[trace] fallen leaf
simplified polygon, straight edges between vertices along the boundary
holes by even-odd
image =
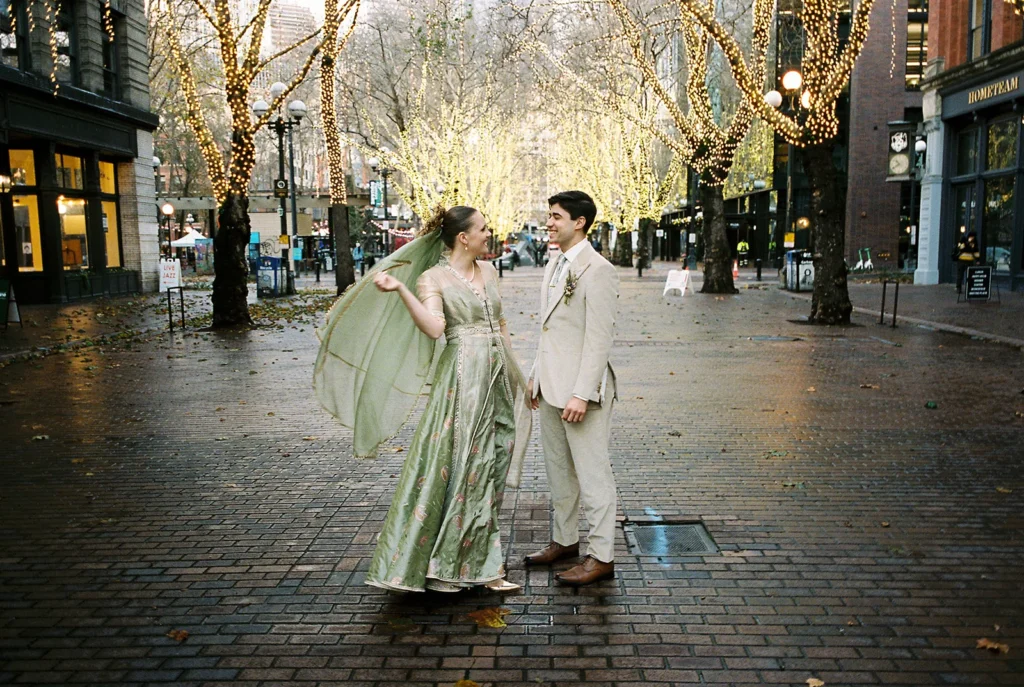
[[[929,401],[925,403],[925,408],[930,409],[936,409],[938,408],[938,404],[933,401]]]
[[[1012,491],[1014,490],[1003,487],[997,487],[996,490],[999,493],[1004,494],[1008,494],[1012,493]]]
[[[995,653],[1000,653],[1005,654],[1009,652],[1009,646],[1006,644],[994,642],[986,638],[981,638],[977,640],[976,648],[981,649],[986,649]]]
[[[880,387],[879,385],[873,384],[861,384],[860,387],[862,389],[879,389]]]
[[[74,458],[70,460],[72,464],[80,464],[85,462],[85,458]]]
[[[454,685],[454,687],[480,687],[478,683],[474,681],[466,679],[462,679],[457,681]]]
[[[890,523],[887,521],[883,521],[879,524],[881,524],[881,527],[886,528],[890,527]]]
[[[810,687],[824,687],[825,683],[821,680],[816,678],[810,678],[806,680],[806,684]]]
[[[178,642],[181,642],[187,639],[189,635],[188,631],[182,630],[172,630],[166,634],[166,636]]]
[[[487,608],[468,613],[467,617],[476,622],[478,627],[495,628],[495,629],[507,627],[507,623],[503,620],[503,617],[510,614],[511,610],[503,608]]]
[[[816,388],[812,386],[807,388],[806,391],[812,393],[816,392]]]
[[[275,413],[273,412],[269,412],[268,411],[267,416],[275,416]]]
[[[36,435],[32,437],[33,442],[34,441],[44,441],[50,439],[49,435]]]
[[[784,451],[773,450],[766,453],[764,457],[766,458],[779,457],[784,457],[788,455],[788,452]]]
[[[391,449],[391,452],[396,453],[400,453],[404,451],[404,447],[395,447]]]
[[[728,550],[722,552],[722,556],[733,557],[743,557],[755,555],[750,551],[744,550],[736,551]]]
[[[305,441],[313,441],[317,440],[317,437],[313,436],[307,436],[303,437],[304,442]]]

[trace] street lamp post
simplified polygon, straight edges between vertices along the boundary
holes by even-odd
[[[919,240],[918,223],[915,219],[915,210],[917,187],[920,182],[920,171],[927,148],[927,144],[924,138],[917,138],[911,149],[910,184],[910,196],[909,219],[911,236],[913,240],[914,269],[916,269]]]
[[[292,232],[297,230],[297,215],[294,178],[294,157],[292,145],[292,129],[299,125],[306,112],[306,105],[301,101],[296,100],[289,103],[288,107],[289,117],[285,117],[279,112],[276,118],[268,121],[267,125],[277,136],[279,159],[279,176],[275,183],[275,195],[280,198],[279,214],[281,219],[281,242],[283,246],[282,259],[285,265],[285,294],[292,295],[296,292],[291,257],[291,239],[289,235],[287,219],[288,205],[288,186],[291,186],[292,210]],[[286,130],[289,138],[290,164],[290,179],[285,181],[284,138]],[[253,114],[258,118],[266,114],[270,108],[267,102],[261,99],[252,104]],[[276,82],[270,87],[271,99],[276,100],[288,87],[281,82]]]
[[[795,235],[796,225],[793,217],[795,204],[794,199],[793,179],[794,173],[794,155],[795,147],[787,140],[787,157],[786,174],[787,178],[786,217],[783,229],[790,228]],[[783,111],[792,116],[798,114],[797,95],[803,85],[802,75],[797,69],[791,69],[782,76],[781,84],[786,94],[787,107]],[[766,103],[773,108],[778,109],[783,105],[783,95],[777,90],[770,90],[764,97]],[[810,107],[809,91],[804,91],[799,98],[799,105],[805,108]],[[783,252],[785,249],[785,236],[783,236]]]
[[[374,157],[369,160],[370,166],[381,176],[383,183],[383,199],[384,213],[383,224],[385,232],[384,241],[384,248],[387,253],[389,250],[390,235],[389,216],[388,193],[388,180],[393,171],[382,164],[380,158]]]
[[[172,256],[171,235],[171,218],[176,210],[171,203],[167,202],[161,206],[161,211],[164,221],[165,228],[167,232],[167,256],[169,260]]]

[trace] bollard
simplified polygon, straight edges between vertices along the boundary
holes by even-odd
[[[361,277],[365,276],[366,270],[366,264],[365,262],[361,262],[360,267],[360,275]]]
[[[896,328],[896,322],[898,306],[899,286],[899,281],[895,282],[894,301],[894,307],[892,319],[892,328]]]
[[[758,282],[762,281],[762,261],[759,257],[755,260],[756,272],[756,279]]]
[[[887,281],[883,281],[883,286],[881,308],[879,324],[884,324],[884,311],[886,299]]]
[[[503,262],[500,257],[499,257],[497,261],[498,263],[498,268],[499,278],[503,278]]]
[[[643,266],[643,260],[639,258],[638,258],[637,262],[637,266],[638,278],[642,278]]]
[[[315,263],[315,273],[316,277],[315,279],[316,283],[320,283],[320,262],[318,259]]]

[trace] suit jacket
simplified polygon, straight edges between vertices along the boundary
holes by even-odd
[[[565,269],[555,287],[548,287],[557,262],[552,259],[546,268],[541,297],[541,331],[537,355],[530,376],[534,381],[534,396],[541,392],[546,402],[555,407],[563,408],[574,395],[596,403],[603,402],[609,382],[615,390],[615,377],[609,359],[613,342],[619,283],[616,269],[587,243],[575,260]],[[564,300],[564,287],[570,273],[578,280],[568,303]]]

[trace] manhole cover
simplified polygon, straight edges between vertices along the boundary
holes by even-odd
[[[639,555],[676,556],[718,553],[718,548],[702,524],[659,524],[657,525],[640,525],[631,527],[631,543]]]

